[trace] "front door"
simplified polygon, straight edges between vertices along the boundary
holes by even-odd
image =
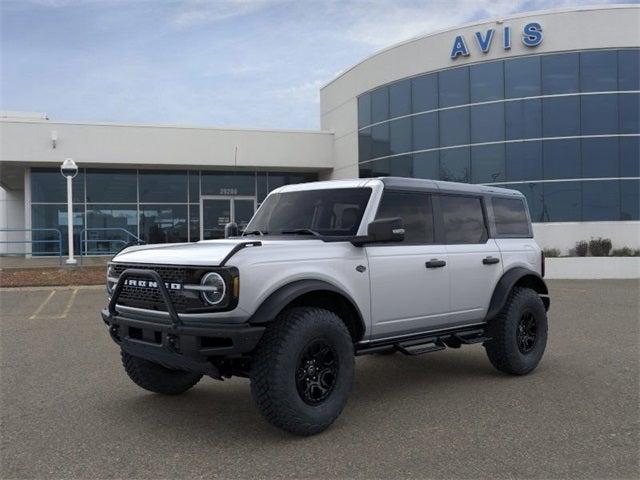
[[[224,238],[224,229],[226,224],[230,222],[237,222],[240,232],[244,229],[255,212],[256,202],[254,197],[202,196],[200,208],[200,239],[203,240]]]

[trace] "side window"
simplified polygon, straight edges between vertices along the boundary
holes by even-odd
[[[442,195],[440,201],[445,233],[445,239],[448,244],[467,244],[484,243],[488,237],[480,198],[464,196],[450,195]]]
[[[531,235],[528,218],[525,205],[521,199],[493,197],[492,204],[497,235],[508,237],[530,237]]]
[[[405,231],[405,236],[404,243],[434,243],[434,237],[433,214],[432,212],[431,199],[430,194],[420,193],[385,191],[377,212],[376,218],[386,218],[399,217],[403,220]]]

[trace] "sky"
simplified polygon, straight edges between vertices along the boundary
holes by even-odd
[[[319,129],[319,88],[346,69],[380,49],[418,35],[474,21],[528,11],[592,4],[574,0],[185,0],[0,0],[0,110],[44,112],[53,120],[259,128]]]

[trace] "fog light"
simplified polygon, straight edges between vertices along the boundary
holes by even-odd
[[[201,293],[203,299],[210,305],[217,305],[223,300],[226,288],[224,280],[218,273],[211,272],[204,275],[201,281],[201,285],[206,288]]]

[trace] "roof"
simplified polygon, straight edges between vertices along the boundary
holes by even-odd
[[[321,181],[287,185],[280,187],[273,191],[278,193],[285,192],[326,189],[339,188],[360,188],[371,184],[371,182],[380,182],[387,188],[430,191],[482,194],[488,193],[513,196],[523,196],[520,191],[491,186],[463,183],[411,178],[401,177],[379,177],[377,178],[367,178]]]

